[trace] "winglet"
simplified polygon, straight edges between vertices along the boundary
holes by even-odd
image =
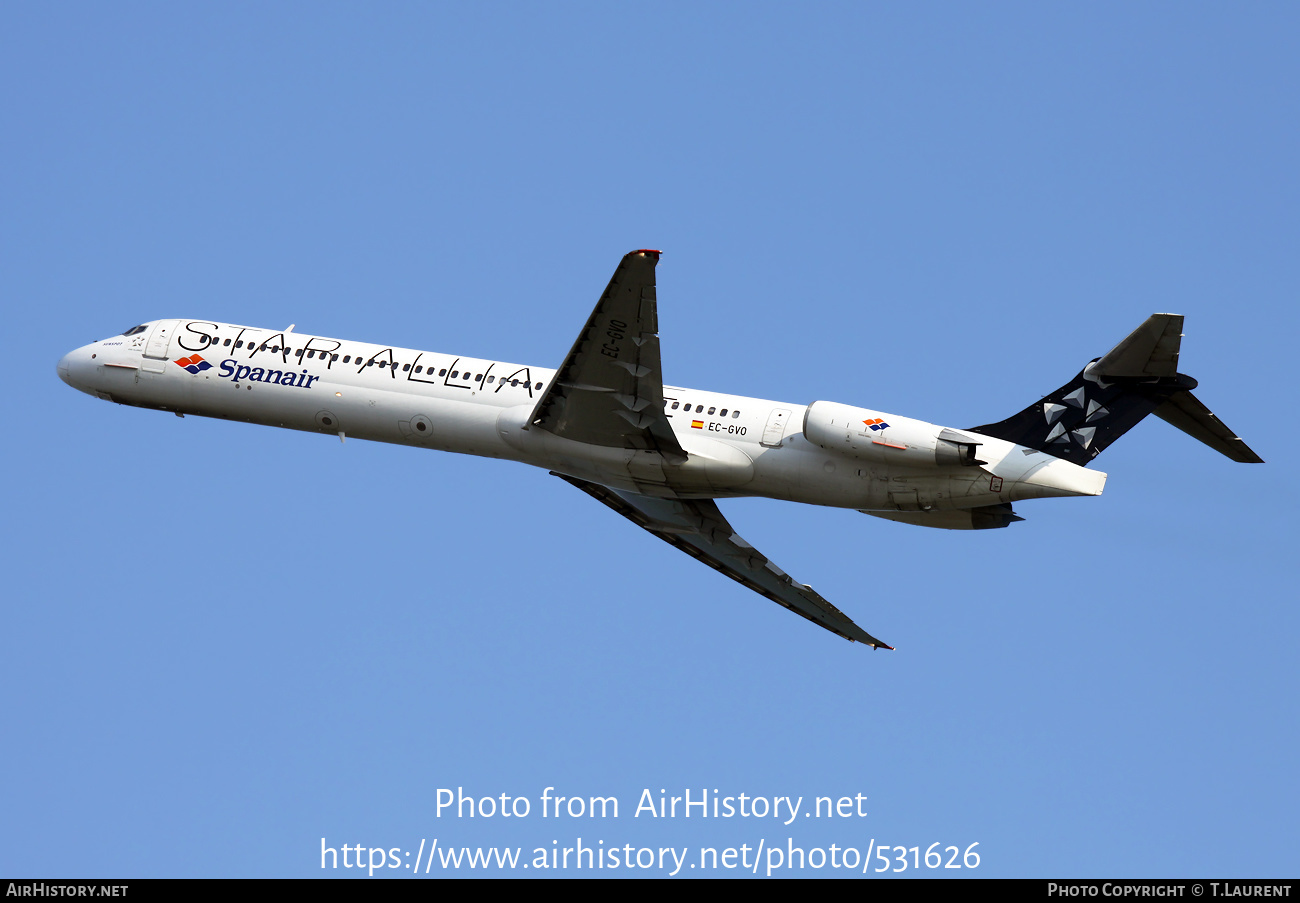
[[[650,256],[657,263],[662,252],[658,250],[648,249],[641,249],[630,252],[630,254],[642,254]]]

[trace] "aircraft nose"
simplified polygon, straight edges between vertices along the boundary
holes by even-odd
[[[87,384],[85,377],[92,354],[84,347],[65,354],[58,362],[57,371],[60,378],[71,387],[91,395],[96,394]]]

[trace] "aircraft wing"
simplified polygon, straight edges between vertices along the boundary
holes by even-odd
[[[525,429],[535,427],[572,440],[600,446],[658,451],[672,463],[683,463],[687,457],[669,424],[664,408],[655,287],[655,269],[660,252],[644,250],[631,252],[623,258],[574,345],[534,409]]]
[[[873,648],[893,648],[867,633],[811,587],[797,583],[736,533],[712,500],[689,500],[661,499],[613,489],[563,474],[555,473],[656,536],[791,611],[848,640],[865,643]]]

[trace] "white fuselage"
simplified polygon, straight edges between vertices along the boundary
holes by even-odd
[[[653,496],[691,498],[757,496],[872,511],[940,511],[980,507],[1036,497],[1100,494],[1106,475],[999,439],[955,431],[878,411],[823,402],[805,406],[665,385],[665,413],[689,460],[675,465],[655,452],[582,444],[529,425],[534,409],[556,373],[552,369],[205,321],[161,320],[148,323],[136,334],[102,340],[70,352],[59,362],[59,375],[72,386],[97,397],[135,406],[518,461],[615,488]],[[951,439],[954,432],[979,447],[977,465],[944,459],[942,434]]]

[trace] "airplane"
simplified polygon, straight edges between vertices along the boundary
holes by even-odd
[[[992,529],[1020,521],[1011,503],[1037,498],[1101,495],[1107,475],[1085,466],[1145,416],[1152,413],[1237,462],[1263,461],[1191,394],[1198,382],[1177,371],[1183,316],[1158,312],[1058,390],[1002,421],[957,430],[873,409],[820,400],[806,406],[667,385],[662,381],[655,277],[660,251],[645,249],[626,254],[558,370],[296,333],[185,318],[155,320],[69,352],[57,364],[60,378],[82,392],[120,404],[280,427],[517,461],[547,469],[652,534],[783,607],[850,641],[892,650],[806,584],[798,583],[736,533],[714,500],[753,496],[845,508],[897,522],[946,529]]]

